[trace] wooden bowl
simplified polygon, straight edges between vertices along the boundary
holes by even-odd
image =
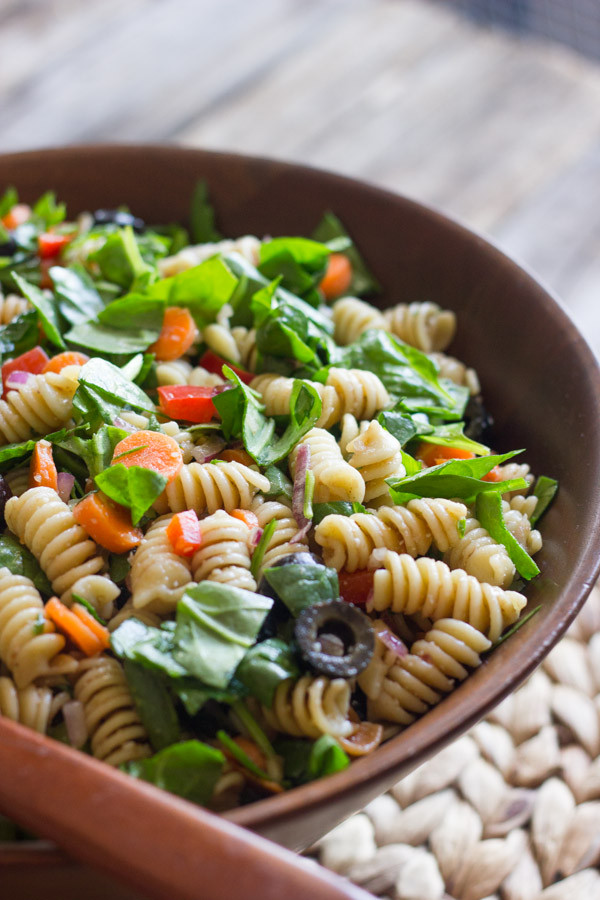
[[[534,473],[551,475],[561,481],[558,497],[542,524],[544,546],[537,559],[542,574],[528,590],[530,608],[541,603],[541,610],[441,704],[368,757],[356,761],[342,773],[228,813],[226,817],[292,849],[302,849],[379,794],[482,718],[532,672],[565,631],[584,601],[600,569],[600,374],[593,354],[557,302],[528,274],[481,237],[430,209],[367,184],[301,166],[248,157],[172,147],[92,146],[13,154],[0,158],[0,186],[14,184],[22,199],[29,202],[51,187],[72,213],[125,204],[151,224],[187,220],[191,192],[198,178],[206,178],[224,235],[309,234],[325,210],[332,210],[342,219],[385,289],[378,304],[431,300],[458,313],[458,337],[449,351],[478,370],[488,408],[494,413],[497,451],[523,446]],[[21,844],[0,848],[0,882],[12,898],[30,896],[32,880],[44,886],[45,896],[75,897],[95,883],[99,896],[134,896],[126,892],[113,893],[47,845]],[[75,802],[65,777],[65,803]]]

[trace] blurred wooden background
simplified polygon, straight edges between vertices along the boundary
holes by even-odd
[[[124,0],[0,0],[0,151],[93,141],[168,141],[303,161],[371,180],[434,205],[486,233],[538,274],[564,301],[596,351],[600,350],[600,65],[555,42],[481,26],[440,0]]]

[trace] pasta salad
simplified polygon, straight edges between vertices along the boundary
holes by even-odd
[[[383,311],[361,298],[376,296],[379,286],[344,227],[332,212],[325,215],[311,237],[221,237],[203,182],[193,194],[189,231],[180,225],[150,226],[126,209],[100,209],[73,220],[51,192],[30,208],[10,188],[0,200],[0,340],[2,392],[0,407],[0,650],[0,713],[195,802],[221,811],[341,770],[440,702],[523,617],[525,584],[540,572],[533,558],[543,543],[536,524],[557,491],[554,479],[533,476],[518,449],[496,454],[485,442],[490,422],[475,371],[446,353],[456,329],[456,315],[428,300],[407,299]]]

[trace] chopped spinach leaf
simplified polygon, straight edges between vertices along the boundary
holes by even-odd
[[[348,258],[352,266],[352,280],[347,293],[353,296],[362,296],[367,294],[380,292],[381,287],[368,267],[353,242],[342,252]],[[339,238],[349,238],[348,233],[339,219],[331,212],[327,212],[324,216],[312,235],[313,239],[327,244]]]
[[[178,719],[170,692],[164,679],[158,672],[144,667],[125,658],[124,663],[124,673],[137,711],[148,736],[152,747],[155,751],[159,751],[179,741],[181,736]]]
[[[59,266],[50,267],[49,274],[53,283],[58,309],[63,318],[72,325],[76,325],[93,318],[104,308],[104,304],[91,278],[83,267],[79,265],[73,265],[72,267],[66,268]]]
[[[15,537],[9,534],[0,535],[0,565],[9,569],[12,574],[25,576],[31,580],[39,591],[46,596],[51,596],[53,592],[51,583],[43,571],[34,555]]]
[[[277,525],[277,521],[274,517],[265,527],[258,543],[254,550],[251,560],[251,574],[256,579],[258,575],[266,550]]]
[[[534,561],[507,528],[504,520],[501,495],[497,492],[488,492],[478,494],[476,502],[476,516],[483,527],[497,543],[504,545],[511,559],[520,575],[527,580],[529,580],[539,574],[539,569]]]
[[[360,503],[356,502],[340,501],[331,501],[313,504],[313,525],[316,527],[327,515],[336,514],[347,516],[357,513],[367,514],[371,512]]]
[[[292,481],[283,473],[279,467],[273,464],[269,464],[265,469],[263,473],[270,483],[270,487],[268,491],[264,492],[264,496],[270,499],[283,496],[291,500],[293,491]]]
[[[538,498],[535,509],[530,519],[531,525],[534,526],[540,518],[546,511],[554,499],[558,488],[558,481],[546,476],[539,476],[534,486],[533,495]]]
[[[295,618],[305,608],[313,605],[339,599],[339,585],[337,572],[333,569],[319,564],[310,565],[300,564],[285,565],[265,569],[264,576],[270,585]]]
[[[14,272],[13,279],[18,289],[37,311],[41,325],[48,340],[60,349],[65,349],[66,346],[62,336],[58,314],[54,298],[48,298],[40,288],[30,283]]]
[[[173,744],[148,759],[129,762],[122,766],[123,770],[129,774],[142,780],[147,781],[176,795],[201,805],[206,805],[210,799],[222,771],[225,759],[221,751],[199,741],[191,740],[184,742]]]
[[[223,237],[215,227],[215,214],[213,206],[210,202],[208,188],[205,180],[199,180],[194,189],[192,196],[190,215],[190,227],[192,240],[196,243],[208,243],[220,241]]]
[[[95,476],[95,482],[99,489],[114,501],[131,509],[131,515],[133,526],[138,523],[167,485],[168,480],[166,476],[153,470],[138,466],[127,467],[122,462],[115,465],[111,465]]]
[[[236,669],[235,676],[247,688],[249,693],[267,707],[271,707],[276,689],[282,681],[292,678],[298,679],[300,672],[296,658],[289,645],[278,638],[270,638],[249,648]]]

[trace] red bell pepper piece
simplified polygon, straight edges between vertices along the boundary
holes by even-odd
[[[200,359],[198,364],[210,372],[221,375],[223,366],[226,365],[248,386],[255,376],[254,374],[240,368],[221,357],[211,350],[206,350]]]
[[[186,385],[170,385],[157,388],[159,399],[160,410],[171,418],[199,424],[208,422],[218,415],[212,398],[222,391],[219,387],[192,386]]]
[[[351,604],[359,606],[363,606],[367,603],[368,596],[373,587],[374,570],[359,570],[352,573],[342,571],[338,573],[340,595],[343,600]]]
[[[70,236],[51,233],[43,233],[38,236],[38,255],[43,259],[47,259],[57,257],[65,246],[68,244],[71,239]]]
[[[40,374],[50,359],[45,352],[40,346],[37,346],[13,359],[7,361],[2,365],[1,374],[3,389],[2,399],[6,399],[7,390],[6,385],[10,374],[16,371],[28,372],[34,374]]]
[[[191,557],[200,548],[202,541],[201,526],[194,510],[187,510],[174,515],[166,530],[167,536],[176,554],[185,557]]]

